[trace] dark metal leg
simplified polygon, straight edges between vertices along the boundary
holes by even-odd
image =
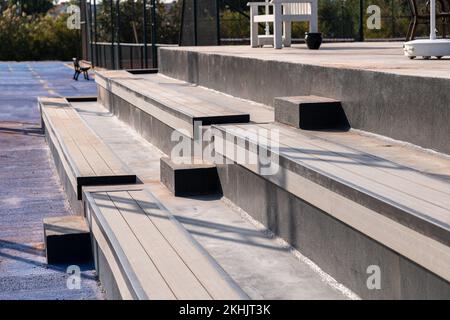
[[[446,36],[446,22],[447,22],[445,18],[442,20],[442,36],[445,40]]]
[[[415,34],[417,27],[417,18],[414,18],[412,30],[411,36],[411,40],[414,40],[415,36]]]
[[[406,41],[411,41],[413,24],[413,19],[411,19],[409,25],[406,37]]]

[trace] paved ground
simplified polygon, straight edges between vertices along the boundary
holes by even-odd
[[[403,55],[403,42],[368,42],[360,43],[356,42],[354,43],[324,43],[319,50],[308,50],[304,44],[296,44],[289,48],[284,48],[281,50],[276,50],[271,47],[257,48],[252,48],[249,46],[226,46],[204,47],[171,47],[170,50],[185,50],[222,55],[234,55],[242,57],[265,60],[274,60],[284,62],[288,62],[345,68],[369,70],[404,75],[408,75],[429,77],[450,78],[450,57],[446,57],[441,60],[423,60],[422,58],[414,60],[409,59]]]
[[[68,277],[65,266],[46,267],[43,246],[42,218],[49,216],[71,215],[70,209],[50,158],[48,148],[43,136],[38,129],[40,118],[36,100],[37,96],[55,96],[94,95],[96,91],[94,80],[89,82],[82,80],[77,83],[71,80],[72,71],[63,64],[56,62],[30,63],[10,63],[0,62],[0,299],[103,299],[102,293],[95,278],[92,266],[81,266],[82,272],[81,290],[69,290],[66,284]]]

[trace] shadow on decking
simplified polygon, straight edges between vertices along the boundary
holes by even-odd
[[[273,246],[258,242],[258,240],[270,239],[270,235],[263,231],[252,229],[239,227],[193,218],[172,214],[172,215],[191,235],[212,238],[225,241],[262,248],[279,251],[288,251],[289,248],[278,246]],[[115,205],[98,205],[102,208],[108,208],[121,210],[121,202],[125,204],[127,209],[125,214],[132,212],[133,213],[142,214],[144,207],[146,211],[145,213],[149,219],[170,219],[169,216],[153,213],[149,209],[161,208],[157,204],[152,202],[142,201],[142,206],[133,210],[127,206],[131,203],[129,199],[114,195],[110,198],[114,201]],[[196,197],[195,199],[203,201],[206,197]],[[197,230],[189,227],[198,227],[204,230]]]

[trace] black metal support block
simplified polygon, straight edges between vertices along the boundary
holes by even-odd
[[[160,165],[160,181],[176,196],[189,196],[213,194],[220,193],[220,183],[216,166],[212,164],[200,163],[202,164],[180,164],[168,158],[161,158]]]
[[[341,102],[332,99],[316,96],[295,96],[293,97],[279,97],[274,99],[275,117],[275,121],[306,130],[347,130],[351,127],[342,107]]]
[[[79,216],[65,216],[59,217],[45,218],[43,222],[47,262],[49,264],[67,264],[86,263],[92,261],[92,251],[90,230],[84,218]]]

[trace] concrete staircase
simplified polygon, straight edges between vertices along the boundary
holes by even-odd
[[[97,73],[99,103],[90,101],[73,102],[72,107],[106,140],[111,139],[112,150],[140,177],[139,170],[148,173],[146,158],[149,151],[131,151],[125,137],[108,137],[106,123],[111,114],[161,152],[151,164],[153,172],[141,180],[153,197],[167,206],[170,212],[191,234],[202,233],[201,225],[191,228],[195,210],[188,204],[193,200],[199,208],[207,208],[202,200],[213,201],[216,212],[228,212],[224,201],[255,223],[259,223],[288,243],[310,262],[359,296],[366,299],[450,298],[450,160],[446,155],[430,152],[386,138],[351,129],[340,101],[316,96],[274,97],[274,108],[236,98],[159,74],[132,74],[122,71],[107,71]],[[263,281],[286,281],[282,272],[261,276],[264,265],[254,266],[253,273],[261,282],[253,287],[248,285],[253,271],[244,265],[251,262],[235,255],[223,259],[224,252],[214,251],[214,246],[199,235],[196,239],[249,297],[256,297],[264,291]],[[192,152],[183,155],[192,164],[174,165],[174,151],[184,139]],[[99,213],[94,216],[103,216],[90,193],[86,198],[86,206]],[[205,186],[216,186],[217,178],[220,186],[203,199],[197,195],[209,193]],[[218,213],[204,216],[203,225],[212,224]],[[114,224],[107,237],[113,237],[120,224]],[[271,260],[281,266],[284,260],[275,254]],[[109,248],[112,256],[123,241],[118,240],[118,244]],[[235,253],[252,254],[243,247],[237,247]],[[160,184],[160,179],[169,189]],[[177,195],[189,196],[180,199]]]

